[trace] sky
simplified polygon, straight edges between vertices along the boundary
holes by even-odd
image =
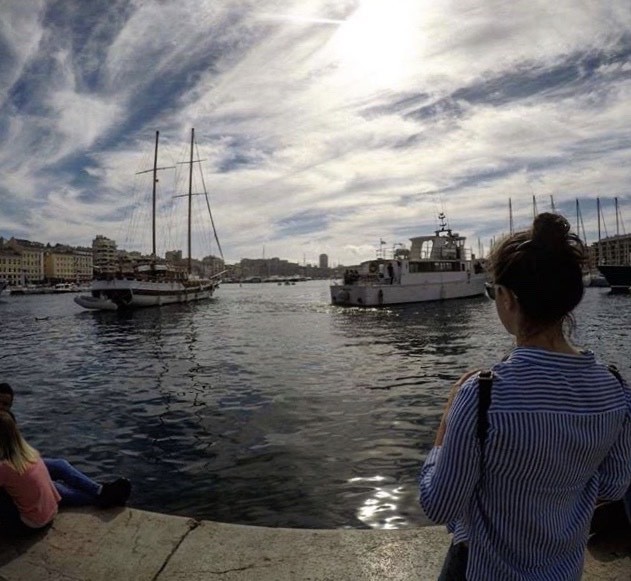
[[[223,256],[229,264],[244,258],[278,257],[295,262],[315,263],[323,252],[332,264],[354,264],[374,257],[383,239],[387,251],[434,231],[440,211],[476,254],[509,229],[509,199],[516,228],[527,227],[534,211],[562,211],[590,244],[597,239],[596,197],[601,199],[601,236],[631,232],[631,7],[629,0],[457,0],[0,0],[0,236],[87,246],[98,233],[116,240],[121,249],[151,251],[151,174],[138,174],[153,165],[156,130],[159,136],[157,196],[157,251],[186,249],[180,218],[186,219],[191,128],[195,128],[193,207],[193,256],[219,255],[217,244],[206,221],[206,191]],[[616,230],[615,198],[620,212]]]

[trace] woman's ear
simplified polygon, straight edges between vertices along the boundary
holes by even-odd
[[[519,308],[519,302],[514,292],[508,288],[502,285],[498,285],[496,289],[497,296],[496,300],[500,301],[503,308],[508,312],[516,312]]]

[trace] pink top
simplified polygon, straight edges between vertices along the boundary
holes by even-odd
[[[61,498],[55,487],[41,458],[32,463],[23,474],[20,474],[5,461],[0,461],[0,484],[11,497],[19,511],[21,520],[28,526],[35,528],[43,527],[51,521],[57,513],[58,504]]]

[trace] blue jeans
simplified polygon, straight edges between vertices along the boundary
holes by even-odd
[[[631,524],[631,488],[630,486],[623,498],[624,506],[625,506],[626,514],[629,524]]]
[[[43,461],[55,486],[61,497],[60,506],[86,506],[95,504],[101,489],[101,485],[94,481],[74,467],[66,459],[56,459],[44,458]]]

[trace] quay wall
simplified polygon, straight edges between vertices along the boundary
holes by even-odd
[[[423,581],[437,578],[450,539],[443,526],[400,530],[367,530],[345,529],[322,530],[274,528],[226,524],[124,508],[108,510],[78,509],[61,511],[50,529],[36,537],[22,540],[4,539],[0,541],[0,581],[7,581],[173,581],[221,580],[226,581],[356,581],[371,580]],[[614,542],[606,539],[591,545],[587,554],[583,580],[631,581],[631,539]]]

